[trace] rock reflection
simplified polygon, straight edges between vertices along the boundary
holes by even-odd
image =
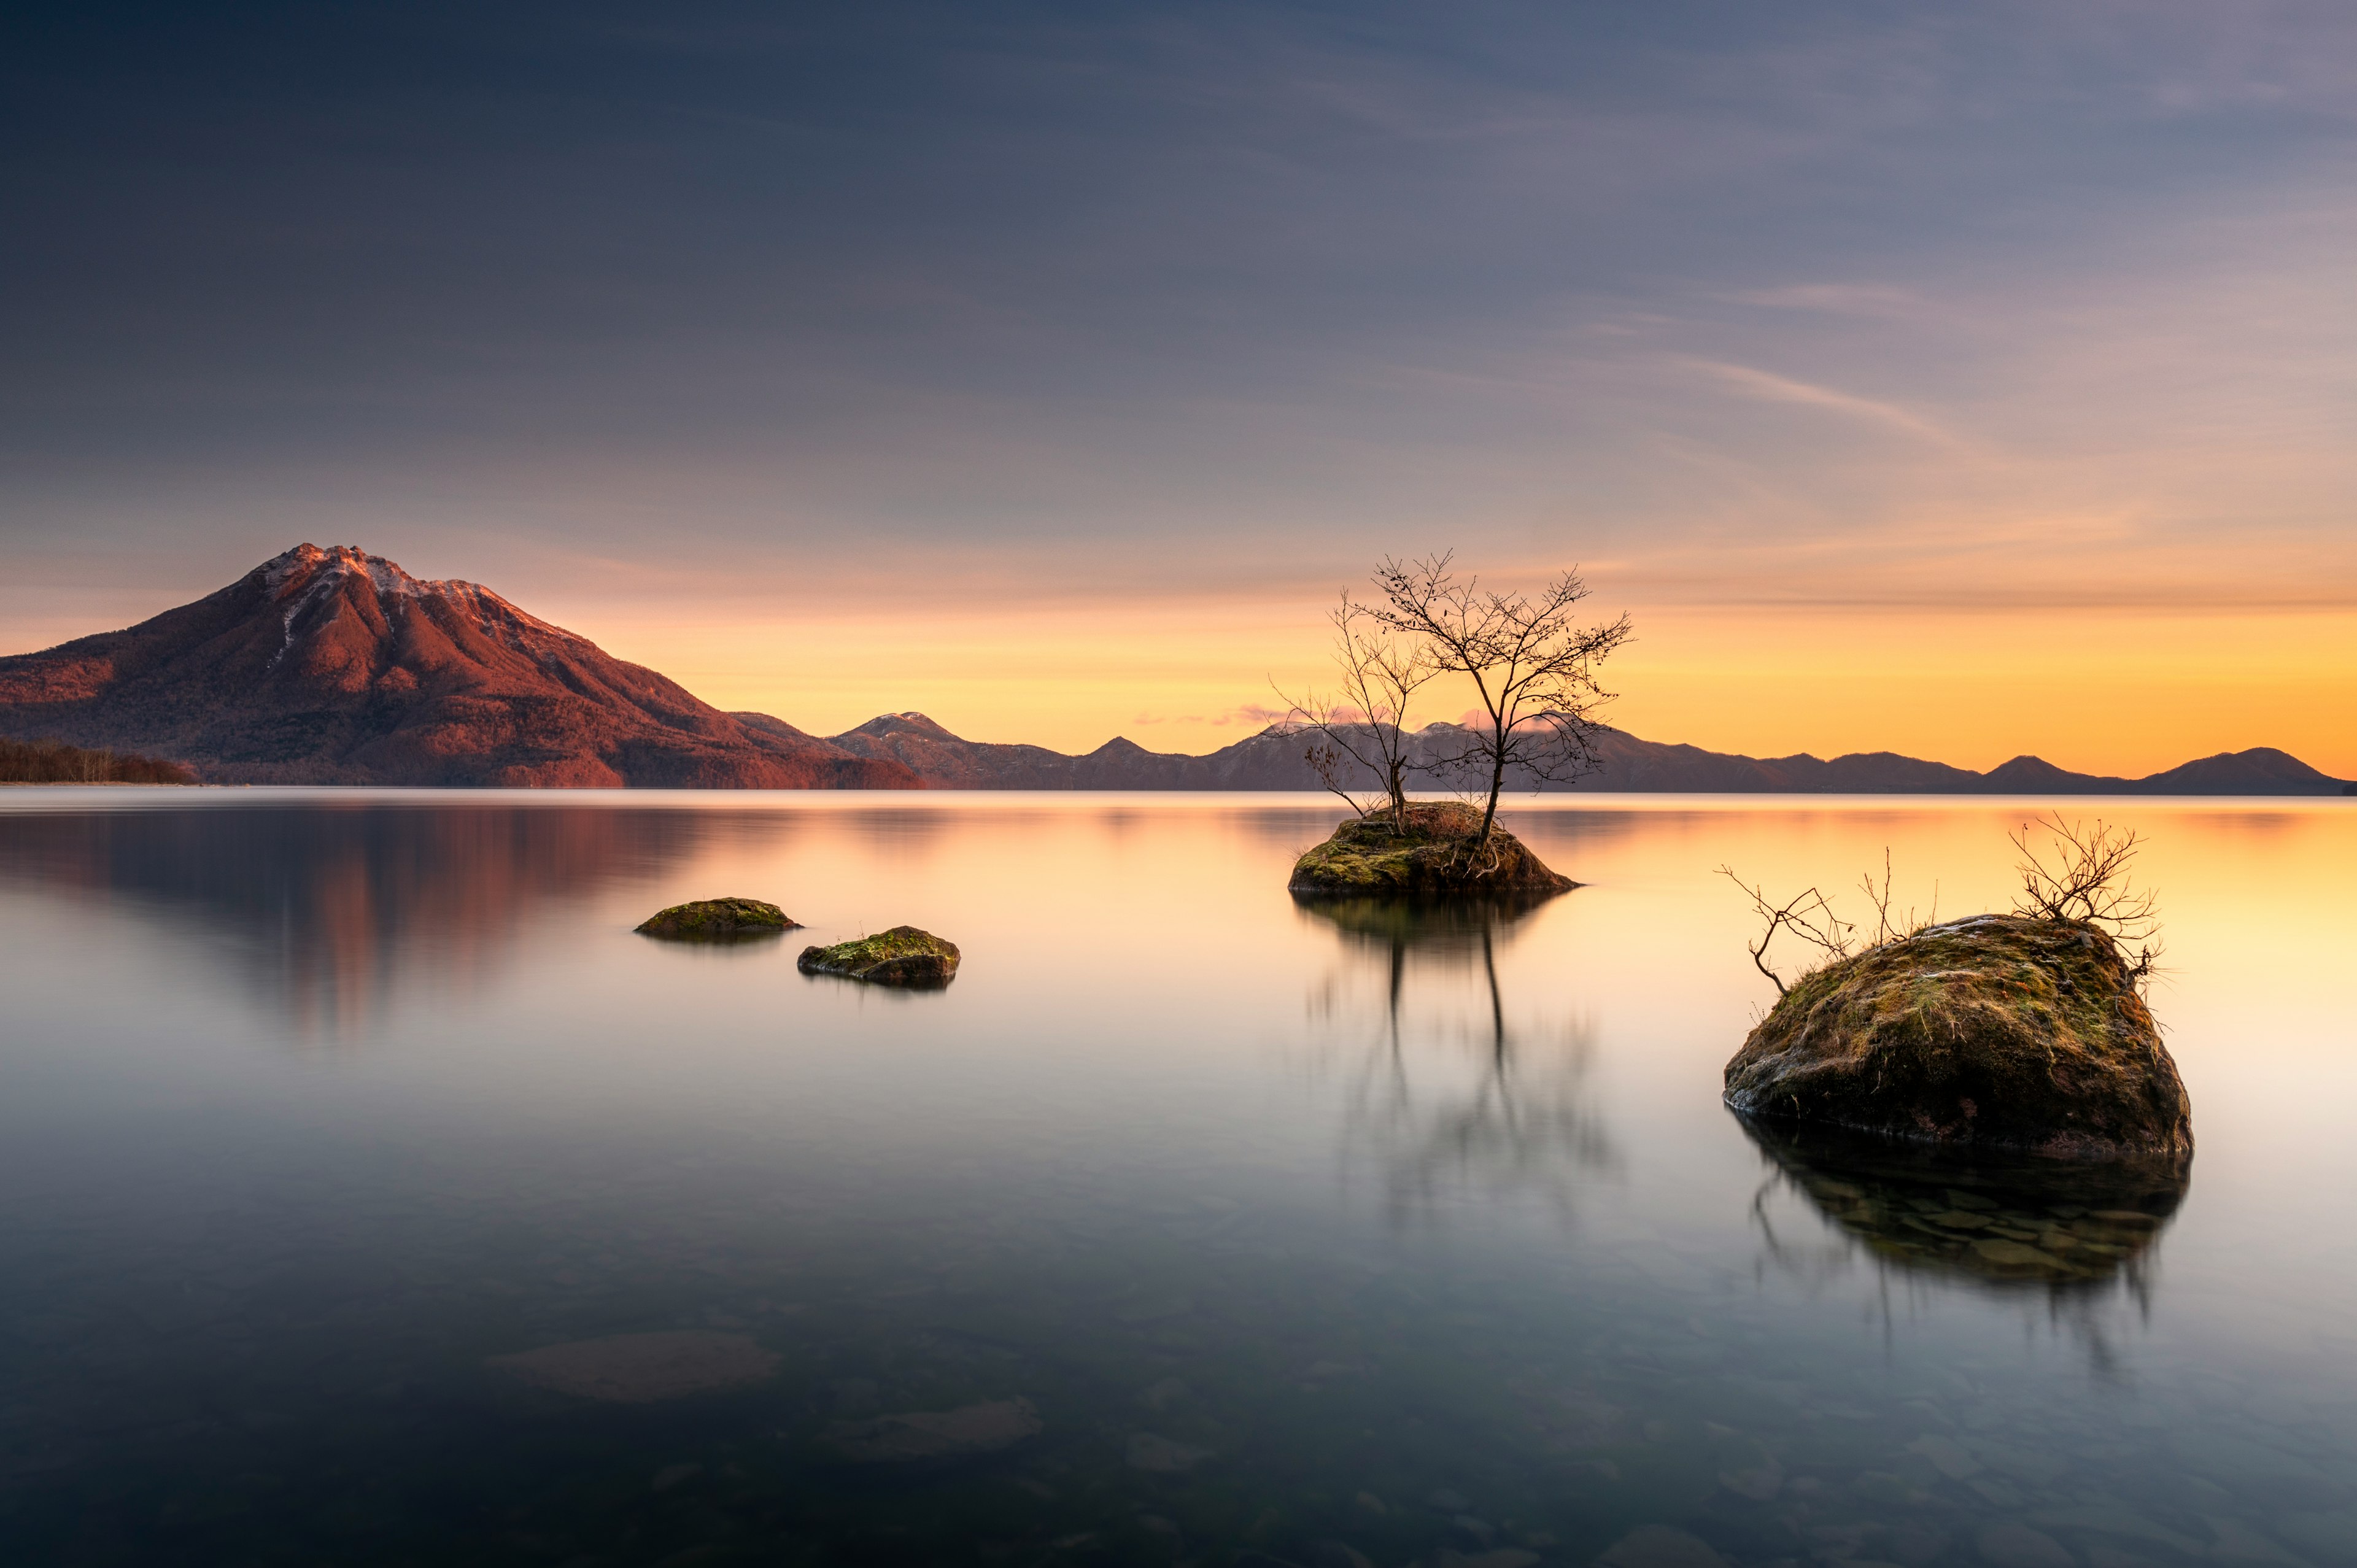
[[[2158,1242],[2190,1186],[2190,1160],[2076,1162],[1963,1152],[1874,1137],[1836,1128],[1758,1119],[1736,1114],[1773,1172],[1751,1208],[1770,1262],[1788,1274],[1818,1275],[1825,1260],[1778,1233],[1766,1199],[1781,1186],[1830,1222],[1851,1249],[1864,1251],[1883,1273],[1930,1288],[1961,1288],[2044,1302],[2080,1337],[2101,1368],[2114,1359],[2098,1306],[2122,1294],[2141,1313],[2150,1305]]]
[[[1568,1019],[1512,1024],[1498,972],[1498,952],[1540,900],[1432,903],[1382,899],[1303,900],[1304,913],[1340,936],[1347,951],[1383,976],[1381,1016],[1367,1020],[1352,1005],[1346,986],[1329,983],[1312,1002],[1350,1082],[1345,1102],[1351,1142],[1367,1150],[1383,1175],[1387,1207],[1395,1223],[1430,1218],[1456,1189],[1532,1191],[1569,1214],[1586,1176],[1617,1163],[1609,1131],[1585,1092],[1594,1040],[1585,1023]],[[1421,986],[1410,1005],[1411,972],[1437,983]]]
[[[649,878],[694,854],[713,833],[749,830],[749,820],[726,820],[722,813],[534,806],[412,806],[375,803],[0,815],[0,883],[35,886],[46,894],[126,901],[199,935],[231,944],[245,979],[307,1038],[350,1036],[413,978],[440,985],[478,982],[508,957],[535,907],[581,895],[606,883]]]

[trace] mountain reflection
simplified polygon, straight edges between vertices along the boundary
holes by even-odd
[[[1347,952],[1381,974],[1384,987],[1380,1014],[1370,1019],[1352,1004],[1347,985],[1329,984],[1312,1001],[1348,1076],[1346,1107],[1351,1141],[1368,1150],[1383,1176],[1388,1208],[1395,1223],[1429,1216],[1458,1188],[1534,1191],[1568,1214],[1585,1175],[1613,1166],[1617,1159],[1607,1128],[1584,1091],[1594,1043],[1586,1025],[1570,1019],[1512,1024],[1498,972],[1498,952],[1539,901],[1432,904],[1392,899],[1302,900],[1304,913],[1338,934]]]
[[[0,816],[0,881],[88,897],[131,902],[195,933],[229,942],[246,981],[307,1037],[350,1035],[406,983],[421,978],[436,985],[476,983],[506,961],[536,907],[579,896],[602,884],[651,877],[695,852],[715,832],[745,829],[714,812],[574,808],[338,803],[284,807],[84,812]]]

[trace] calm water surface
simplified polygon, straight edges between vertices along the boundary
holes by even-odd
[[[1889,847],[1902,900],[1958,914],[2005,903],[2017,803],[1581,800],[1509,813],[1550,862],[1588,886],[1513,918],[1299,909],[1282,891],[1289,857],[1331,826],[1331,808],[1297,798],[405,795],[12,790],[0,795],[0,1552],[8,1563],[1251,1563],[1706,1568],[1723,1563],[2074,1565],[2357,1563],[2356,1014],[2348,1004],[2357,810],[2338,804],[2076,803],[2147,832],[2169,951],[2155,1003],[2193,1096],[2200,1155],[2186,1189],[2067,1193],[1850,1148],[1758,1141],[1718,1104],[1719,1070],[1772,992],[1749,966],[1722,862],[1777,886],[1850,883]],[[795,972],[798,948],[907,920],[959,941],[965,970],[945,994],[890,994]],[[774,899],[811,929],[766,946],[683,949],[631,933],[660,905],[728,893]],[[654,1346],[702,1392],[630,1379]]]

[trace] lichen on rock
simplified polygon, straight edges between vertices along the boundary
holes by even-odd
[[[1387,811],[1341,822],[1328,840],[1301,854],[1293,869],[1288,889],[1304,897],[1443,897],[1468,894],[1546,896],[1578,886],[1551,869],[1509,832],[1493,827],[1486,841],[1480,835],[1481,812],[1457,802],[1411,804],[1405,825],[1395,825]]]
[[[2190,1157],[2190,1099],[2126,959],[2108,932],[2090,924],[1994,913],[1926,928],[1803,975],[1753,1030],[1726,1069],[1726,1102],[1749,1115],[1823,1122],[1897,1137],[2066,1158]]]
[[[805,948],[797,963],[802,972],[834,974],[868,983],[912,988],[936,988],[947,985],[957,972],[961,956],[957,946],[914,927],[904,925],[844,943]]]
[[[726,941],[749,937],[777,934],[800,926],[775,905],[754,899],[732,897],[692,902],[662,909],[635,929],[641,933],[675,940]]]

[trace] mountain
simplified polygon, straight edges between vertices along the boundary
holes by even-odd
[[[886,714],[841,735],[820,739],[766,714],[720,712],[655,671],[623,661],[470,582],[422,580],[361,549],[305,544],[278,555],[218,592],[131,628],[0,660],[0,736],[146,753],[191,766],[204,781],[464,786],[1261,790],[1317,789],[1299,736],[1276,725],[1205,756],[1156,753],[1121,737],[1078,757],[1034,746],[969,742],[918,713]],[[2271,747],[2217,755],[2136,780],[2074,774],[2026,756],[1983,773],[1886,753],[1756,758],[1644,740],[1608,727],[1596,736],[1602,769],[1566,787],[1511,777],[1510,788],[1600,791],[2207,795],[2357,795],[2357,790]],[[1415,749],[1427,757],[1463,732],[1444,723],[1417,733]]]
[[[2357,791],[2276,749],[2262,748],[2204,758],[2140,780],[2072,773],[2032,757],[2017,757],[1986,774],[1888,753],[1853,754],[1826,760],[1804,754],[1769,759],[1716,753],[1685,745],[1655,743],[1606,727],[1596,737],[1601,769],[1564,786],[1523,777],[1509,778],[1512,789],[1625,792],[2255,795],[2335,795]],[[1077,757],[1030,746],[966,742],[920,713],[888,714],[828,740],[860,756],[899,762],[933,787],[963,789],[1300,790],[1320,788],[1303,760],[1305,741],[1276,725],[1206,756],[1154,753],[1121,738]],[[1415,755],[1429,756],[1461,730],[1438,723],[1414,736]],[[1353,779],[1353,788],[1372,789],[1372,774]],[[739,721],[777,723],[756,714],[738,714]]]
[[[899,763],[852,754],[774,720],[752,729],[653,671],[610,657],[584,638],[539,619],[474,583],[417,580],[389,561],[350,546],[324,549],[307,543],[276,556],[216,593],[131,628],[0,660],[0,735],[150,752],[194,765],[207,781],[522,787],[919,788],[921,781]]]

